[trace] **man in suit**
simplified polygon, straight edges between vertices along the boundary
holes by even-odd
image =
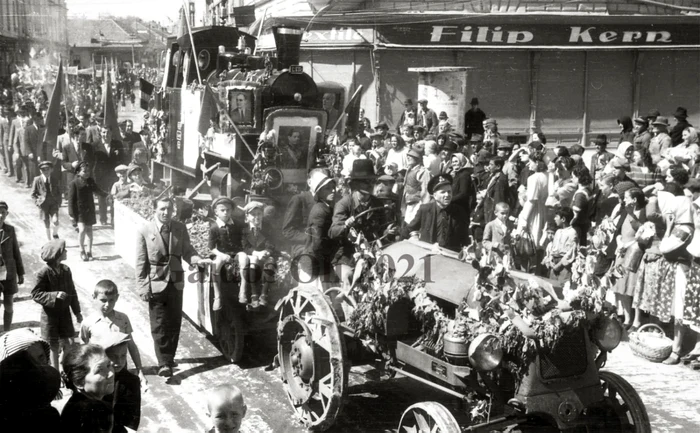
[[[9,209],[6,202],[0,200],[0,268],[4,268],[4,271],[0,271],[0,290],[2,290],[4,311],[3,316],[4,321],[3,326],[5,332],[9,331],[11,327],[13,316],[13,297],[18,291],[18,284],[24,284],[24,268],[14,227],[5,222]]]
[[[18,177],[17,182],[21,182],[20,173],[22,173],[27,188],[31,188],[33,178],[35,169],[34,169],[40,142],[39,134],[37,129],[33,124],[33,120],[30,116],[25,114],[22,119],[22,126],[20,130],[16,131],[15,140],[13,147],[16,155],[15,171]]]
[[[58,212],[62,198],[61,187],[52,175],[53,164],[49,161],[40,161],[39,166],[41,174],[35,177],[33,181],[31,197],[36,205],[40,210],[40,215],[43,221],[45,227],[48,240],[54,239],[58,239]]]
[[[99,141],[93,144],[95,161],[93,173],[97,184],[103,191],[110,191],[112,186],[117,179],[114,169],[121,164],[129,164],[130,158],[128,160],[121,141],[112,139],[112,133],[109,127],[105,125],[101,130],[101,135]],[[99,214],[101,225],[107,225],[107,218],[108,206],[106,197],[102,197],[98,196]]]
[[[303,253],[307,237],[306,231],[308,219],[312,208],[316,205],[310,183],[314,177],[314,173],[318,171],[323,171],[323,169],[312,169],[309,173],[307,183],[310,189],[301,192],[292,196],[287,206],[282,225],[282,234],[288,243],[288,245],[293,258]]]
[[[427,99],[421,99],[418,101],[420,108],[417,114],[418,118],[417,124],[423,127],[426,134],[430,134],[437,135],[437,129],[439,122],[438,116],[435,111],[428,107],[428,103]]]
[[[436,244],[440,247],[455,251],[459,251],[469,244],[468,228],[469,224],[469,216],[464,208],[451,202],[452,198],[452,176],[441,174],[432,178],[428,184],[428,190],[434,200],[421,205],[415,218],[406,227],[406,231],[410,233],[419,232],[420,240],[427,243]]]
[[[236,93],[234,100],[236,105],[232,112],[231,119],[236,123],[252,123],[252,118],[247,98],[245,93]]]
[[[172,220],[173,202],[170,198],[161,198],[155,202],[155,217],[137,230],[137,251],[135,268],[139,294],[142,300],[149,303],[149,313],[152,336],[159,368],[158,375],[169,378],[173,373],[174,361],[179,339],[182,317],[183,295],[185,272],[182,266],[183,259],[191,265],[211,263],[209,259],[201,259],[191,244],[185,224]]]
[[[5,133],[7,133],[7,140],[6,155],[9,167],[10,176],[19,176],[21,175],[14,170],[16,154],[14,154],[14,148],[15,136],[20,128],[21,130],[21,119],[19,110],[16,116],[15,116],[10,107],[8,116],[9,126],[9,130]]]
[[[13,174],[12,160],[11,156],[12,152],[9,141],[10,123],[8,116],[8,107],[3,106],[0,112],[0,168],[4,174],[9,175]]]
[[[312,282],[322,289],[324,283],[327,285],[334,281],[331,262],[337,242],[329,238],[328,233],[332,223],[333,207],[335,196],[336,183],[327,170],[318,169],[312,171],[309,177],[309,186],[315,203],[309,212],[305,233],[305,244],[303,248],[303,255],[300,261],[300,283]]]
[[[61,154],[57,157],[60,161],[62,181],[61,182],[64,194],[67,196],[68,188],[74,177],[73,168],[73,163],[81,160],[80,159],[78,151],[78,142],[80,135],[80,131],[76,128],[74,131],[72,137],[67,131],[58,137],[58,144]]]
[[[335,94],[329,92],[324,94],[322,98],[322,104],[323,108],[328,114],[327,122],[326,127],[327,130],[334,127],[340,115],[339,110],[335,106],[336,98]]]
[[[133,122],[130,120],[126,120],[124,123],[124,128],[122,134],[124,147],[126,152],[126,158],[130,160],[133,157],[135,148],[134,147],[135,144],[142,141],[140,135],[133,131]]]

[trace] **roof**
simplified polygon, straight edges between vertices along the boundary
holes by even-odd
[[[88,19],[81,18],[77,19],[68,19],[68,27],[72,30],[68,33],[69,45],[72,47],[91,47],[114,46],[124,45],[125,46],[140,45],[141,40],[133,37],[113,19]]]

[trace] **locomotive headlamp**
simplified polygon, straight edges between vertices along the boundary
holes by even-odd
[[[492,334],[481,334],[474,339],[470,344],[468,350],[468,357],[471,364],[474,368],[480,371],[491,371],[499,366],[503,357],[503,352],[498,338]]]
[[[618,321],[605,317],[607,318],[602,319],[599,325],[595,331],[594,338],[600,348],[606,351],[611,351],[619,345],[622,335],[622,328]]]
[[[218,48],[218,53],[221,54],[225,54],[226,50],[224,45],[219,45]]]
[[[302,99],[302,97],[301,93],[298,93],[298,92],[294,94],[294,98],[295,102],[300,103]]]

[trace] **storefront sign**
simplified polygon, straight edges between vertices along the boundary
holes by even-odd
[[[304,33],[301,45],[303,47],[330,47],[339,46],[346,47],[371,45],[374,40],[374,31],[370,28],[359,28],[345,27],[337,26],[339,27],[321,28],[315,28]],[[272,34],[264,34],[259,41],[259,49],[265,50],[274,49],[275,45]]]
[[[423,24],[407,26],[382,26],[378,28],[378,40],[385,45],[406,46],[432,45],[437,46],[526,46],[592,47],[621,46],[641,47],[700,46],[700,19],[698,24],[645,24],[633,25],[590,24],[582,25],[543,24],[463,25],[459,24]]]

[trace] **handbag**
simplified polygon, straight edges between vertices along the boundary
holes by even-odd
[[[628,249],[625,254],[623,261],[623,267],[632,273],[637,272],[641,262],[644,255],[644,250],[639,246],[638,242],[634,242]]]
[[[532,237],[528,231],[524,231],[521,235],[516,241],[514,246],[516,255],[523,258],[530,258],[535,256],[536,252],[536,245]]]

